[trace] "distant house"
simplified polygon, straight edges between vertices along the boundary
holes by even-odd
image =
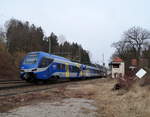
[[[125,64],[122,59],[121,59],[118,57],[117,57],[108,65],[110,65],[112,73],[112,78],[123,77],[125,74]]]

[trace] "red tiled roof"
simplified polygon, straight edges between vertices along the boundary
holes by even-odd
[[[113,62],[123,62],[123,60],[121,58],[117,57],[113,59]]]

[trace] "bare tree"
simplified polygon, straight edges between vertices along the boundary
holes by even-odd
[[[129,29],[130,30],[125,31],[123,35],[122,34],[122,39],[117,42],[113,43],[112,45],[116,50],[113,54],[111,58],[112,59],[116,57],[119,57],[125,61],[126,65],[126,72],[128,69],[130,65],[131,67],[131,61],[132,59],[136,59],[137,60],[137,64],[138,66],[142,66],[143,60],[148,59],[149,61],[150,50],[149,52],[150,44],[149,46],[150,36],[150,32],[148,30],[138,27],[133,27]]]
[[[0,42],[5,42],[6,36],[5,37],[5,33],[3,29],[3,28],[0,27]]]
[[[131,28],[125,32],[124,33],[123,38],[124,36],[124,42],[128,44],[131,48],[133,50],[136,52],[136,56],[138,64],[139,64],[139,62],[141,55],[141,51],[144,44],[149,38],[150,40],[150,32],[147,30],[140,27],[133,27]]]
[[[127,46],[125,42],[123,41],[119,41],[114,43],[113,42],[112,47],[114,47],[116,50],[117,55],[115,56],[118,56],[123,59],[126,55],[127,50],[126,46]]]

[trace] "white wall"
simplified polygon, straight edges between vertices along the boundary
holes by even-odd
[[[112,78],[115,78],[115,74],[117,74],[117,77],[120,73],[122,77],[124,76],[125,72],[125,66],[124,62],[120,62],[119,68],[113,68],[113,64],[112,67]]]

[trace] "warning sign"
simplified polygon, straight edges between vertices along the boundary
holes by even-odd
[[[140,69],[136,74],[136,75],[138,78],[142,78],[147,72],[143,69]]]

